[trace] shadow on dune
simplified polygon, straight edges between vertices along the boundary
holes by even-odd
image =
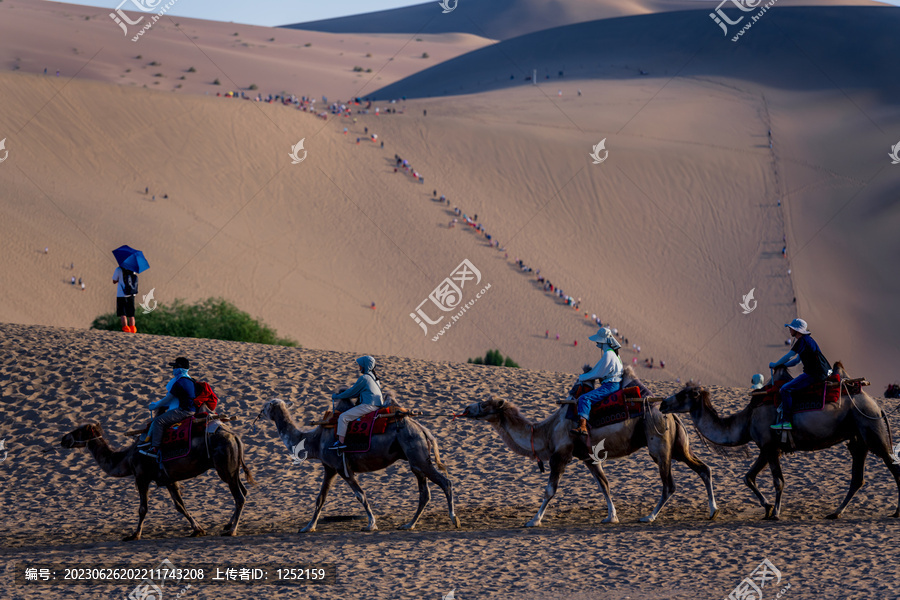
[[[373,92],[369,97],[376,100],[462,95],[531,85],[532,70],[537,69],[539,84],[555,85],[566,80],[617,80],[642,78],[641,71],[653,78],[694,78],[712,77],[751,81],[791,90],[850,89],[877,89],[884,98],[898,98],[900,80],[888,76],[895,71],[895,54],[889,51],[900,28],[900,12],[892,7],[778,7],[776,3],[735,42],[731,39],[755,12],[730,29],[728,37],[709,17],[710,8],[598,20],[539,31],[488,46],[441,63]],[[850,32],[867,32],[864,38]]]

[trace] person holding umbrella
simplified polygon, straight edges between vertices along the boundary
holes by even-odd
[[[119,265],[114,272],[112,281],[117,284],[117,315],[121,318],[122,332],[136,333],[134,298],[138,291],[138,273],[150,267],[142,252],[125,245],[112,251]]]

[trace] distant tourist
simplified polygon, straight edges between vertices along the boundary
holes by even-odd
[[[117,296],[116,307],[117,315],[121,319],[122,332],[136,333],[134,299],[138,289],[138,277],[136,273],[127,269],[121,267],[117,267],[114,272],[112,281],[117,284]]]

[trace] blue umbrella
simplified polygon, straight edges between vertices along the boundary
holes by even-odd
[[[134,272],[139,273],[149,268],[149,264],[141,251],[137,250],[126,245],[124,245],[112,251],[120,267]]]

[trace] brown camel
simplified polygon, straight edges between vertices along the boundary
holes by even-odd
[[[124,450],[113,450],[104,438],[101,426],[96,423],[88,423],[63,436],[59,445],[65,448],[87,448],[103,471],[113,477],[134,477],[140,497],[139,522],[135,532],[125,537],[125,541],[140,539],[143,525],[148,509],[149,483],[163,481],[173,500],[176,510],[187,518],[193,530],[191,537],[205,535],[205,531],[187,511],[182,498],[178,482],[196,477],[215,467],[220,478],[227,483],[235,501],[235,510],[222,535],[235,536],[248,491],[240,479],[239,471],[242,467],[249,484],[254,485],[255,481],[243,458],[242,442],[238,436],[221,426],[209,436],[208,445],[202,436],[194,436],[189,454],[183,458],[167,461],[165,466],[169,476],[168,480],[164,480],[154,459],[138,454],[135,443]]]
[[[900,465],[893,464],[891,457],[891,440],[890,427],[886,416],[876,402],[864,392],[851,396],[843,389],[840,402],[826,404],[822,410],[798,413],[793,416],[793,447],[788,443],[781,442],[781,432],[769,428],[776,420],[775,406],[769,405],[756,406],[752,403],[742,410],[721,418],[712,403],[709,392],[693,382],[689,382],[686,387],[664,401],[660,409],[665,413],[689,413],[701,434],[715,444],[726,446],[740,446],[753,441],[760,450],[759,456],[744,477],[744,482],[753,492],[765,510],[765,519],[777,520],[780,514],[784,479],[779,459],[783,452],[804,451],[818,451],[846,441],[852,457],[852,471],[850,487],[843,501],[836,511],[826,516],[831,519],[839,519],[855,493],[863,486],[866,457],[870,451],[884,461],[900,489]],[[768,465],[772,473],[776,495],[775,504],[769,504],[756,485],[756,476]],[[791,379],[786,369],[779,369],[773,376],[774,380]],[[846,378],[842,364],[837,361],[832,369]],[[891,517],[900,517],[900,499],[897,508]]]
[[[616,510],[611,498],[608,481],[602,469],[602,462],[596,462],[583,438],[575,438],[569,433],[573,423],[566,419],[566,408],[562,407],[542,421],[535,423],[524,417],[517,406],[508,401],[491,398],[485,401],[473,403],[466,407],[461,416],[489,422],[509,448],[518,454],[542,461],[549,460],[551,470],[542,503],[537,513],[525,526],[530,527],[540,526],[547,507],[557,490],[560,479],[567,465],[575,458],[581,460],[591,473],[606,498],[608,514],[602,523],[618,523]],[[596,442],[603,439],[606,458],[622,458],[645,446],[658,466],[662,483],[662,496],[651,514],[641,518],[641,522],[653,522],[675,490],[671,467],[671,458],[683,462],[700,476],[707,490],[709,505],[709,519],[714,519],[718,513],[709,467],[692,453],[686,431],[679,418],[661,414],[654,405],[648,404],[643,416],[618,423],[590,429],[590,440]],[[650,394],[635,376],[631,366],[624,370],[622,388],[636,385],[642,389],[642,396]]]
[[[341,455],[329,448],[337,438],[335,429],[318,426],[309,431],[302,431],[297,428],[284,401],[274,398],[264,405],[261,414],[275,423],[279,436],[292,454],[301,441],[307,453],[307,459],[320,461],[324,468],[324,477],[311,520],[306,526],[300,529],[300,533],[315,531],[319,516],[335,476],[339,474],[346,481],[365,510],[368,520],[364,531],[373,531],[377,529],[375,517],[370,508],[364,493],[354,474],[382,470],[399,460],[406,460],[417,479],[419,492],[419,505],[411,521],[399,529],[413,529],[430,498],[427,479],[437,484],[443,491],[447,499],[451,521],[456,528],[461,526],[455,513],[451,482],[445,474],[447,470],[440,460],[437,442],[429,430],[409,417],[388,425],[386,433],[372,436],[370,449],[363,453],[345,453]],[[353,405],[350,400],[340,400],[335,408],[339,413],[348,409]],[[434,463],[431,459],[432,449],[434,453]]]

